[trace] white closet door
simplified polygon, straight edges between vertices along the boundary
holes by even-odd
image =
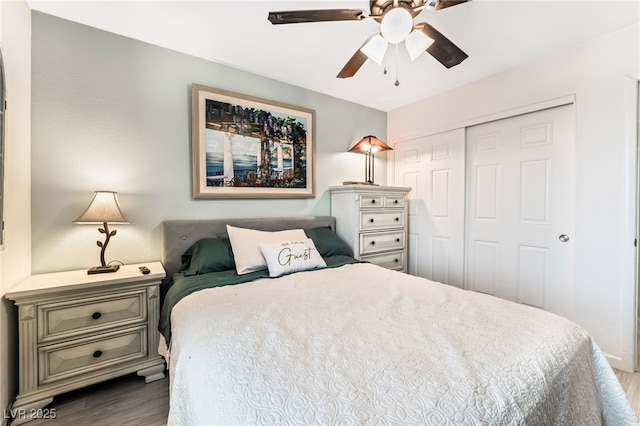
[[[467,128],[467,183],[466,288],[490,294],[517,302],[534,306],[572,318],[573,314],[572,303],[574,254],[574,154],[575,146],[573,105],[568,105]]]
[[[413,188],[409,195],[409,252],[408,273],[448,284],[463,287],[464,260],[464,235],[465,133],[464,128],[395,144],[395,184]]]

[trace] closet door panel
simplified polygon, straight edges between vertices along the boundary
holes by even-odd
[[[574,149],[573,106],[568,105],[470,127],[467,129],[466,236],[466,288],[488,293],[517,302],[534,306],[573,318],[572,295],[573,290],[574,216]]]
[[[409,262],[408,271],[412,274],[463,288],[464,258],[464,236],[465,132],[463,128],[451,131],[419,138],[395,144],[395,184],[414,188],[409,195]]]

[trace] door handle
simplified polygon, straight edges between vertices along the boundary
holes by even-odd
[[[569,237],[569,236],[565,234],[561,234],[559,237],[559,240],[564,243],[564,242],[568,242],[570,238]]]

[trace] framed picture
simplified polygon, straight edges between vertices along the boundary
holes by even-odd
[[[238,94],[200,85],[192,84],[192,108],[193,198],[309,198],[314,196],[313,175],[314,154],[313,133],[314,111],[281,103]]]

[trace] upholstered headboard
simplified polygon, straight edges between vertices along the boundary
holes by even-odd
[[[161,260],[166,271],[168,278],[180,270],[182,266],[181,255],[194,243],[203,238],[220,238],[227,237],[226,225],[244,228],[248,228],[266,231],[275,231],[289,229],[304,229],[329,226],[335,232],[335,218],[330,216],[306,216],[302,217],[270,218],[242,219],[189,220],[170,220],[162,222],[162,245]]]

